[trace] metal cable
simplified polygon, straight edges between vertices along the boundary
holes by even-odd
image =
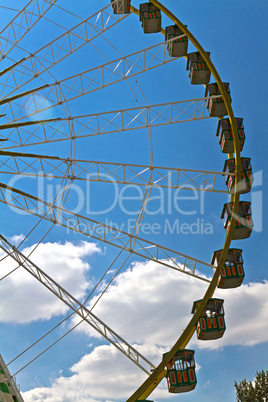
[[[74,312],[70,314],[59,323],[50,330],[22,352],[8,363],[7,362],[7,366],[11,364],[12,363],[29,350],[34,346],[40,341],[62,324],[74,315],[75,315],[75,312]],[[84,301],[82,305],[86,305],[85,304],[89,299],[95,291],[104,278],[110,270],[116,261],[124,250],[123,248],[110,265],[109,267],[103,275],[101,279],[99,279],[99,280],[93,289]],[[15,375],[39,357],[53,346],[67,335],[74,329],[84,321],[85,320],[82,320],[75,325],[72,329],[68,331],[61,337],[42,352],[27,364],[20,369]],[[130,254],[125,261],[121,265],[120,269],[118,270],[104,290],[100,295],[97,301],[99,300],[121,270],[123,266],[130,256]],[[91,307],[90,312],[94,308],[97,302]]]

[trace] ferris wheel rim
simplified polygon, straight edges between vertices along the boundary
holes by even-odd
[[[184,349],[187,345],[195,332],[196,326],[196,322],[204,309],[207,302],[214,294],[221,271],[230,246],[235,226],[235,217],[238,210],[240,197],[237,186],[238,180],[235,180],[235,189],[231,197],[233,204],[233,212],[230,221],[230,229],[226,235],[221,257],[212,279],[201,302],[192,318],[181,335],[154,371],[134,393],[126,402],[133,402],[147,398],[157,386],[166,374],[166,367],[168,363],[179,349]],[[149,0],[167,16],[184,32],[195,47],[200,53],[216,81],[222,95],[227,112],[230,121],[234,139],[235,169],[236,178],[241,176],[241,163],[239,141],[238,133],[234,115],[230,101],[222,81],[214,65],[201,45],[195,37],[178,18],[161,3],[157,0]],[[233,154],[229,154],[230,159]],[[163,34],[163,30],[160,32]]]

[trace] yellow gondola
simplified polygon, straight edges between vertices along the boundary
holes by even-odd
[[[194,389],[197,382],[196,378],[195,369],[194,350],[184,349],[178,351],[173,358],[167,365],[167,376],[168,391],[171,393],[181,393],[190,391]],[[166,355],[165,353],[163,357]]]
[[[253,181],[253,176],[252,172],[251,159],[249,158],[241,158],[241,177],[239,183],[238,181],[237,191],[241,194],[248,193],[251,189]],[[227,160],[226,159],[223,170],[224,172],[233,173],[235,172],[235,160],[236,159],[232,158]],[[235,181],[236,177],[232,175],[227,175],[225,180],[225,184],[226,184],[230,193],[233,193],[235,188]]]
[[[111,0],[112,5],[113,9],[113,12],[116,14],[126,14],[130,13],[130,1],[132,0]]]
[[[189,70],[189,75],[191,83],[196,85],[203,84],[208,84],[210,80],[211,73],[205,62],[205,61],[199,52],[192,52],[194,53],[189,53],[187,56],[187,64],[186,69]],[[208,57],[210,56],[210,52],[206,52],[206,53]]]
[[[240,249],[230,248],[228,252],[223,266],[218,280],[217,287],[220,288],[226,289],[239,287],[243,280],[245,275],[243,265],[242,250]],[[211,264],[217,267],[221,257],[223,249],[214,252],[212,257]]]
[[[142,28],[143,26],[144,33],[153,33],[160,32],[161,30],[161,12],[159,8],[158,8],[153,4],[149,2],[150,3],[146,3],[140,4],[139,11],[140,9],[140,20],[142,23]]]
[[[203,340],[212,340],[217,339],[222,337],[226,329],[224,317],[223,301],[222,299],[218,299],[212,298],[214,299],[209,299],[203,312],[200,316],[196,324],[196,330],[198,339]],[[198,300],[193,303],[192,313],[193,315],[202,301],[203,300]]]
[[[221,147],[222,152],[225,153],[234,153],[234,146],[233,135],[231,127],[229,118],[219,119],[216,135],[219,136],[219,143]],[[245,134],[244,130],[243,119],[241,118],[235,118],[238,134],[240,146],[240,153],[242,150],[244,145],[245,139]]]
[[[210,116],[217,117],[225,116],[227,113],[226,107],[223,100],[222,96],[218,97],[217,97],[209,99],[207,103],[207,108],[209,112]],[[221,93],[217,83],[214,83],[206,85],[205,97],[210,96],[216,96],[221,95]],[[231,98],[230,94],[229,83],[223,83],[224,86],[228,97],[230,102],[231,102]]]
[[[251,207],[251,202],[240,201],[238,211],[235,217],[236,223],[232,239],[235,240],[248,238],[252,232],[253,226]],[[233,203],[232,202],[224,204],[221,217],[224,221],[224,227],[227,233],[229,232],[233,207]]]
[[[187,37],[179,27],[175,25],[171,25],[173,26],[167,26],[165,29],[165,41],[167,41],[176,37],[179,37],[172,42],[168,42],[167,47],[170,56],[173,57],[181,57],[186,55],[187,53],[188,43],[188,39]]]

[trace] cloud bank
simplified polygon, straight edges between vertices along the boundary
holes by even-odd
[[[68,307],[26,271],[21,267],[0,283],[0,297],[3,302],[0,307],[0,322],[7,323],[28,323],[39,320],[48,320],[53,316],[60,315],[67,312]],[[100,253],[100,248],[94,243],[81,242],[77,246],[69,242],[63,244],[55,243],[44,243],[39,245],[30,258],[35,263],[59,284],[73,295],[75,298],[80,299],[86,294],[86,290],[90,288],[91,284],[87,276],[90,266],[85,259],[95,253]],[[17,267],[17,263],[9,257],[1,261],[1,277]],[[22,249],[23,254],[27,256],[36,245],[31,246],[33,247]],[[4,257],[3,252],[0,257]]]
[[[115,282],[110,287],[94,310],[95,314],[152,362],[155,366],[160,362],[163,353],[173,345],[189,321],[193,301],[201,298],[207,286],[206,283],[151,262],[142,263],[137,261],[126,271],[119,275]],[[86,355],[70,369],[70,377],[59,376],[57,380],[52,383],[50,388],[37,388],[23,394],[26,402],[41,401],[51,402],[86,401],[94,402],[99,401],[116,401],[126,400],[131,394],[145,379],[146,375],[116,349],[111,345],[104,344],[94,348],[92,352]],[[195,334],[189,346],[194,349],[203,348],[216,349],[231,345],[250,345],[268,341],[268,282],[246,284],[237,289],[225,290],[217,289],[215,296],[225,299],[224,303],[227,329],[222,339],[206,342],[197,340]],[[164,380],[150,397],[154,400],[168,397]],[[99,337],[89,325],[84,324],[79,326],[77,330],[85,333],[89,336],[91,341]],[[95,297],[88,306],[94,305]],[[73,319],[72,325],[76,323],[78,319]]]

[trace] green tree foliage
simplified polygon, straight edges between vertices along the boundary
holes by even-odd
[[[236,397],[238,402],[268,402],[268,371],[261,370],[263,371],[257,372],[256,373],[255,379],[252,383],[250,380],[248,383],[245,379],[239,383],[234,382],[236,390]]]

